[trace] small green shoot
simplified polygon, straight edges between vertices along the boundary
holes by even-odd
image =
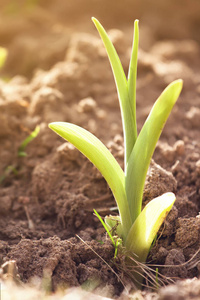
[[[158,275],[159,274],[158,271],[158,267],[156,267],[156,280],[157,290],[159,288],[159,284]]]
[[[102,224],[107,233],[110,238],[110,239],[114,246],[115,248],[115,242],[113,237],[108,229],[108,228],[105,223],[101,217],[95,209],[93,209],[95,214],[98,218],[99,220]]]
[[[27,156],[27,152],[26,154],[25,150],[27,146],[32,140],[36,138],[39,133],[40,129],[40,127],[41,126],[37,125],[34,130],[35,131],[32,131],[30,135],[22,142],[18,149],[18,155],[19,157],[23,157]]]
[[[3,183],[3,182],[12,172],[15,176],[16,174],[17,176],[18,172],[15,166],[9,165],[11,166],[7,166],[4,171],[3,175],[0,176],[0,184]]]
[[[27,153],[25,151],[26,148],[29,143],[35,138],[36,138],[40,130],[40,126],[38,125],[37,125],[34,130],[21,144],[18,149],[17,154],[18,157],[23,157],[27,156]],[[10,165],[5,168],[4,172],[0,177],[0,184],[2,184],[5,179],[12,173],[15,175],[19,174],[18,173],[18,165]]]
[[[108,233],[115,248],[118,245],[112,239],[110,235],[113,231],[113,239],[116,234],[122,241],[123,245],[132,257],[143,264],[146,260],[153,241],[160,227],[174,203],[176,198],[173,193],[166,193],[152,200],[142,209],[142,201],[146,175],[158,140],[169,115],[179,96],[183,85],[182,80],[177,80],[168,85],[159,97],[153,106],[139,134],[137,133],[136,114],[136,88],[137,66],[137,58],[139,39],[139,35],[138,20],[135,21],[134,30],[134,37],[128,75],[127,79],[116,51],[109,37],[104,29],[97,19],[92,18],[106,48],[114,76],[120,105],[122,120],[124,139],[124,169],[123,171],[113,156],[102,142],[89,132],[78,126],[70,123],[60,122],[50,123],[49,127],[59,135],[79,149],[97,168],[103,175],[111,189],[115,198],[120,216],[114,217],[105,217],[105,224],[101,218],[98,218]],[[117,229],[112,231],[113,227]]]
[[[108,227],[101,217],[95,209],[93,209],[95,214],[103,226],[107,233],[110,239],[113,244],[115,250],[114,253],[114,260],[117,256],[118,250],[118,248],[120,244],[119,238],[116,238],[116,242],[115,240],[111,233],[110,234],[110,229],[109,231]]]

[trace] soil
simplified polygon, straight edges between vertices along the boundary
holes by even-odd
[[[131,288],[130,281],[122,265],[122,258],[114,259],[114,250],[99,221],[93,213],[93,207],[103,216],[110,213],[110,208],[115,207],[115,202],[111,192],[101,175],[89,161],[70,144],[59,137],[48,128],[48,123],[55,121],[66,121],[82,126],[94,134],[104,142],[123,168],[123,143],[121,119],[118,100],[113,77],[104,48],[90,20],[91,15],[96,16],[107,29],[127,73],[130,56],[133,22],[135,18],[140,18],[140,47],[138,63],[137,98],[137,112],[138,130],[140,130],[155,100],[170,81],[180,78],[184,79],[184,87],[180,97],[172,112],[155,150],[152,163],[148,173],[144,194],[144,203],[157,196],[169,191],[176,192],[176,202],[160,230],[158,237],[148,257],[148,262],[155,265],[160,265],[159,270],[162,276],[173,279],[174,283],[153,292],[151,287],[135,292],[135,299],[200,299],[200,265],[199,261],[200,233],[200,75],[200,39],[199,35],[200,23],[200,3],[196,0],[159,2],[155,0],[150,3],[129,1],[94,1],[90,0],[80,1],[15,1],[8,5],[6,1],[1,0],[0,36],[1,46],[8,48],[8,57],[4,67],[1,71],[0,92],[0,263],[2,266],[2,283],[9,274],[8,267],[15,261],[13,275],[18,285],[16,296],[21,293],[21,287],[27,291],[27,298],[40,290],[37,285],[47,285],[52,292],[61,289],[81,287],[96,294],[86,294],[87,299],[99,299],[104,297],[130,299],[126,289]],[[38,124],[41,132],[25,147],[26,156],[19,156],[19,147]],[[86,293],[79,291],[80,299],[84,299]]]

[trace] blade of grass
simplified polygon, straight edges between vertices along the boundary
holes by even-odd
[[[3,175],[0,176],[0,184],[5,180],[7,176],[9,176],[12,172],[15,176],[16,174],[17,176],[18,172],[15,166],[10,165],[8,166],[7,166],[3,174]]]
[[[155,149],[156,144],[159,138],[165,123],[174,105],[177,100],[182,88],[182,80],[176,80],[169,85],[163,92],[157,100],[154,105],[147,119],[146,120],[138,137],[128,162],[126,178],[125,177],[127,198],[129,202],[131,218],[133,223],[141,212],[143,191],[145,182],[146,175],[148,170],[151,158]]]
[[[35,138],[36,138],[39,133],[40,129],[40,128],[39,124],[38,127],[37,125],[32,133],[31,131],[31,134],[23,141],[18,149],[18,155],[19,157],[23,157],[27,155],[25,151],[25,149],[30,142]]]
[[[110,239],[114,246],[115,248],[116,246],[116,244],[107,226],[101,217],[95,209],[93,209],[95,214],[98,218],[101,223],[106,231]]]
[[[94,212],[105,229],[110,239],[113,244],[115,250],[114,253],[114,259],[116,259],[118,251],[118,248],[121,243],[121,239],[119,237],[115,240],[117,241],[115,241],[107,225],[103,220],[100,215],[99,215],[95,209],[94,210],[93,208]]]
[[[61,122],[49,123],[49,127],[59,135],[74,145],[81,152],[94,164],[104,177],[110,187],[112,191],[118,206],[119,211],[123,229],[123,238],[126,237],[131,226],[131,219],[127,200],[125,190],[125,177],[123,171],[113,156],[110,152],[101,141],[92,134],[86,130],[76,125],[69,123]]]

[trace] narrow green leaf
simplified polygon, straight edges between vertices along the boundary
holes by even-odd
[[[107,226],[101,217],[95,209],[93,209],[95,214],[98,218],[101,223],[106,231],[110,239],[114,246],[115,248],[116,246],[116,244]]]
[[[139,35],[139,29],[138,25],[139,21],[137,20],[135,20],[134,25],[134,34],[132,50],[131,58],[129,67],[128,80],[128,90],[129,94],[130,108],[131,106],[134,122],[134,131],[132,137],[132,144],[133,142],[132,148],[128,151],[127,158],[128,159],[132,151],[134,145],[137,138],[137,132],[136,113],[136,89],[137,69],[137,59],[138,55]]]
[[[153,241],[160,227],[167,215],[171,209],[176,199],[174,193],[166,193],[161,196],[154,199],[147,204],[135,221],[131,228],[126,240],[126,247],[128,251],[135,255],[137,260],[141,262],[145,262],[150,248]]]
[[[34,139],[36,138],[40,131],[40,127],[41,126],[37,125],[34,130],[35,131],[32,131],[30,135],[22,142],[18,149],[18,156],[23,157],[27,155],[25,151],[25,149],[30,142]]]
[[[49,127],[59,135],[74,145],[81,152],[94,164],[104,177],[111,189],[117,203],[120,214],[123,230],[123,238],[125,239],[131,226],[131,221],[129,209],[125,191],[125,177],[123,171],[113,156],[110,152],[101,141],[92,134],[86,130],[76,125],[70,123],[58,122],[49,124]]]
[[[6,167],[3,174],[1,175],[0,176],[0,185],[7,177],[8,176],[12,173],[15,175],[18,175],[18,171],[15,166],[11,165],[10,165]]]
[[[178,98],[182,88],[182,80],[176,80],[169,85],[163,92],[157,100],[154,105],[137,139],[128,162],[126,178],[125,177],[127,198],[129,202],[131,217],[133,223],[136,219],[141,211],[143,191],[145,182],[146,175],[148,170],[151,158],[155,149],[156,144],[159,138],[165,123],[174,105]]]
[[[125,74],[119,58],[114,46],[113,45],[105,30],[98,20],[94,18],[92,18],[93,21],[101,37],[107,52],[113,73],[114,76],[119,99],[122,119],[123,130],[124,134],[125,146],[125,155],[124,159],[125,165],[125,170],[126,168],[127,162],[133,146],[133,138],[137,129],[135,129],[135,125],[136,121],[134,118],[133,107],[132,103],[130,103],[129,98],[128,86]],[[131,73],[132,74],[132,70]]]
[[[111,41],[102,25],[100,23],[96,18],[91,18],[94,23],[100,35],[106,49],[108,56],[112,69],[114,76],[119,97],[120,101],[124,102],[127,95],[128,90],[127,89],[127,82],[125,74],[119,58],[114,46]]]

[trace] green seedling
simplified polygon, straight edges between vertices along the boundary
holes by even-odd
[[[106,224],[103,220],[102,218],[94,208],[94,212],[97,217],[106,231],[110,239],[113,244],[115,250],[114,253],[114,260],[117,256],[118,250],[119,245],[121,244],[121,240],[118,236],[114,235],[111,234],[111,232]]]
[[[18,149],[17,154],[18,157],[23,157],[27,156],[27,153],[25,151],[26,148],[29,143],[35,138],[36,138],[40,130],[40,126],[38,125],[37,125],[34,130],[35,131],[32,131],[30,135],[22,142]],[[18,167],[19,167],[16,163],[15,165],[11,165],[6,167],[4,171],[3,175],[0,176],[0,185],[12,172],[14,175],[18,175]]]
[[[106,180],[112,191],[117,204],[119,215],[118,217],[105,217],[105,223],[110,233],[117,224],[116,232],[123,242],[123,245],[133,258],[141,262],[145,262],[152,243],[158,231],[166,216],[171,209],[175,200],[175,195],[172,193],[167,193],[150,201],[142,211],[142,202],[144,185],[146,176],[155,147],[163,128],[172,109],[178,98],[182,88],[182,80],[177,80],[168,85],[159,97],[153,106],[139,134],[137,133],[136,114],[136,86],[138,45],[139,38],[138,19],[134,24],[134,38],[128,75],[127,79],[116,51],[106,32],[97,19],[93,18],[92,19],[105,45],[115,79],[121,111],[124,137],[124,172],[113,156],[103,143],[91,133],[80,127],[70,123],[60,122],[50,123],[49,127],[59,135],[71,143],[81,151],[97,168],[102,174]]]
[[[27,152],[26,154],[25,150],[27,146],[32,140],[36,138],[39,133],[40,129],[40,127],[41,126],[37,125],[34,130],[35,131],[32,131],[30,135],[22,142],[18,149],[18,155],[19,157],[23,157],[27,156]]]
[[[18,172],[15,166],[9,165],[11,166],[7,166],[4,171],[3,175],[0,176],[0,184],[4,182],[3,181],[12,173],[15,175],[18,175]]]

